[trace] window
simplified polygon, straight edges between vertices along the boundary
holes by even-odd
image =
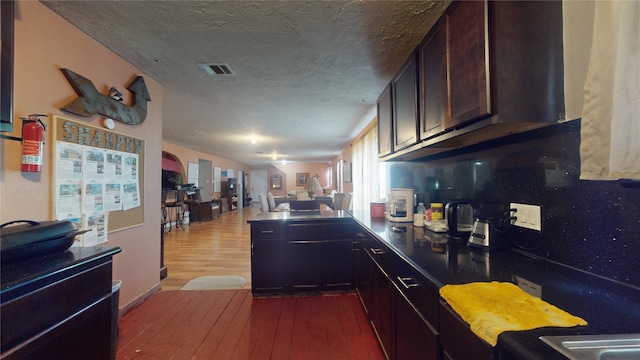
[[[388,172],[386,164],[378,161],[377,124],[364,134],[353,146],[352,154],[353,158],[352,169],[353,192],[352,201],[352,208],[355,210],[369,210],[371,202],[376,201],[382,198],[386,197]]]

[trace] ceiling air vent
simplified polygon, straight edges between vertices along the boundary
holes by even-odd
[[[208,75],[213,76],[235,76],[235,73],[228,64],[224,63],[201,63],[197,65],[202,68]]]

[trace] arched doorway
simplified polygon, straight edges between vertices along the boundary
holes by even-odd
[[[184,169],[179,159],[174,155],[170,153],[163,151],[162,154],[162,189],[175,189],[176,185],[180,185],[184,184],[185,178]]]

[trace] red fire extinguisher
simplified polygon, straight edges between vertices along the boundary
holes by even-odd
[[[21,166],[22,172],[40,172],[41,170],[43,159],[44,133],[46,129],[44,123],[38,118],[45,115],[37,114],[32,114],[26,117],[20,117],[23,121],[22,144],[22,161]]]

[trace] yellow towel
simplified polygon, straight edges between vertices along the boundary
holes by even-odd
[[[478,282],[459,285],[446,285],[440,289],[440,295],[470,326],[471,330],[478,336],[493,346],[497,343],[498,335],[504,331],[527,330],[548,326],[569,327],[588,324],[581,318],[572,315],[538,298],[528,294],[512,283],[488,282]]]

